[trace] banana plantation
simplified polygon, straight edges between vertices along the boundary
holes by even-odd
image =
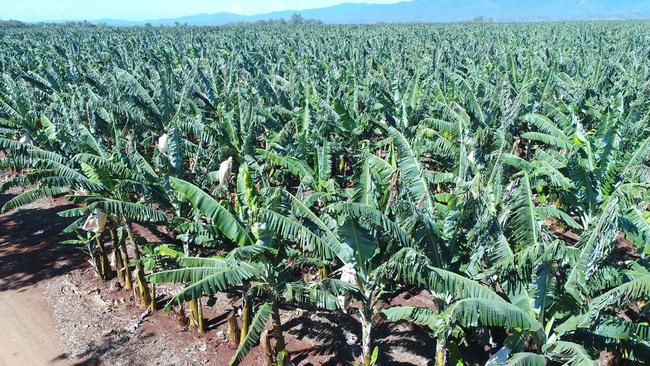
[[[359,325],[354,358],[340,364],[382,365],[385,352],[375,333],[378,325],[395,322],[417,325],[434,346],[430,365],[596,365],[605,353],[614,365],[647,365],[650,359],[650,186],[650,23],[638,22],[344,26],[255,24],[217,27],[171,27],[41,26],[0,30],[0,170],[13,174],[0,183],[0,191],[21,188],[1,209],[6,213],[44,197],[63,197],[72,205],[59,212],[68,240],[88,256],[98,281],[119,282],[127,299],[150,311],[184,313],[193,333],[208,332],[203,314],[209,297],[226,293],[235,298],[232,308],[218,309],[227,316],[227,335],[235,350],[231,359],[215,360],[216,364],[240,365],[252,353],[265,365],[296,365],[281,314],[286,311],[345,313]],[[391,304],[391,299],[407,292],[425,292],[431,305]],[[136,227],[167,229],[174,240],[152,243]],[[176,290],[170,297],[155,290],[171,283]]]

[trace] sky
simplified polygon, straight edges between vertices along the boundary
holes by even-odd
[[[203,13],[230,12],[245,15],[252,15],[281,10],[300,10],[323,7],[349,2],[382,3],[396,3],[400,0],[296,0],[292,1],[284,0],[102,0],[0,0],[0,19],[12,19],[29,22],[53,20],[96,20],[101,19],[142,20],[166,18],[172,18]]]

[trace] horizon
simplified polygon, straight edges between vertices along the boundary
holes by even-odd
[[[329,24],[423,23],[455,23],[468,21],[510,23],[527,22],[613,20],[650,20],[650,2],[637,0],[549,0],[543,1],[525,0],[521,2],[513,0],[468,0],[460,1],[436,0],[315,0],[284,2],[280,1],[244,0],[244,4],[231,0],[218,1],[208,0],[189,0],[182,4],[166,0],[155,4],[150,0],[129,3],[125,0],[103,3],[91,8],[85,5],[82,0],[61,0],[54,2],[43,0],[26,0],[0,9],[1,19],[18,21],[34,25],[51,23],[86,22],[111,26],[166,25],[183,24],[197,26],[209,26],[272,20],[289,20],[295,12],[303,19]]]
[[[315,0],[293,1],[271,0],[222,0],[218,1],[200,0],[187,0],[183,2],[168,0],[157,1],[153,0],[146,0],[134,2],[129,0],[115,0],[94,5],[91,10],[83,0],[60,0],[56,1],[42,0],[27,0],[9,4],[7,9],[0,9],[0,20],[15,20],[28,23],[77,21],[99,21],[107,19],[135,22],[143,22],[164,19],[170,19],[201,15],[209,15],[221,13],[227,13],[242,16],[254,16],[281,11],[300,11],[323,8],[343,4],[393,4],[401,2],[409,2],[413,0]]]

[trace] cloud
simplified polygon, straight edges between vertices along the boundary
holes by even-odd
[[[241,5],[232,5],[223,10],[234,13],[240,13],[244,11],[246,9]]]
[[[24,4],[14,4],[13,8],[17,11],[20,12],[24,12],[30,10],[29,6],[28,6]]]

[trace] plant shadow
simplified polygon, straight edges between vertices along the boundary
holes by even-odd
[[[62,241],[72,237],[62,232],[73,220],[58,217],[57,212],[74,207],[66,204],[62,198],[56,199],[40,199],[34,203],[0,215],[0,257],[3,264],[0,268],[0,291],[21,290],[28,286],[34,285],[44,280],[62,275],[76,268],[84,263],[84,256],[79,249],[72,246],[60,245]],[[0,194],[0,208],[15,195],[7,194]]]

